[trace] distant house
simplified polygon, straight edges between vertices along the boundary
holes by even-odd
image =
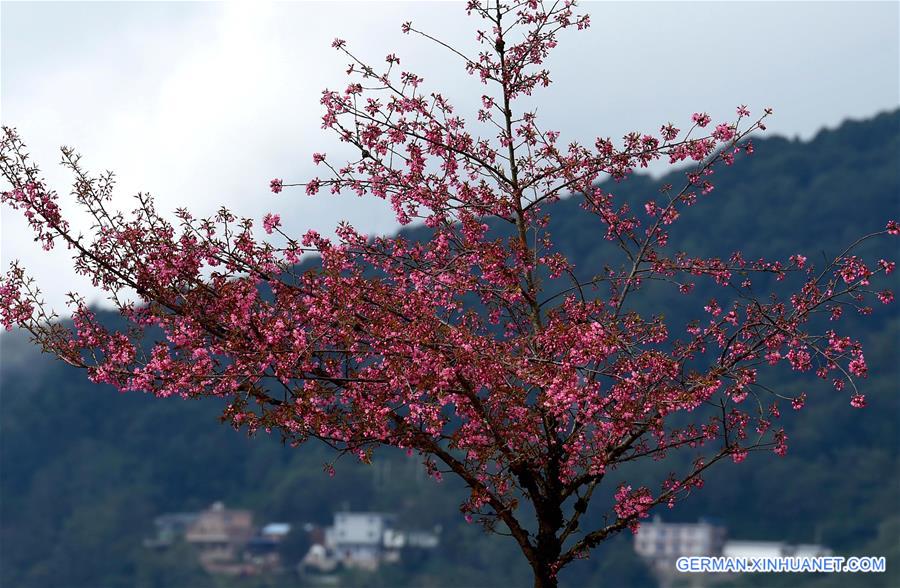
[[[707,556],[712,557],[757,558],[799,557],[831,556],[832,551],[825,546],[808,544],[792,545],[784,542],[764,541],[726,540],[727,528],[702,519],[697,523],[666,523],[657,515],[653,520],[642,524],[634,538],[634,550],[648,564],[662,587],[669,587],[683,581],[684,574],[677,572],[675,561],[681,557]],[[696,586],[730,581],[729,574],[693,574],[691,580]]]
[[[377,568],[382,555],[385,533],[393,523],[394,515],[374,512],[339,512],[334,514],[334,525],[325,529],[325,547],[339,560],[349,567],[355,567],[369,569]]]
[[[763,558],[796,557],[802,558],[831,556],[834,552],[826,546],[814,544],[807,544],[793,545],[783,542],[751,541],[742,541],[727,541],[723,549],[723,556],[742,558]]]
[[[698,523],[666,523],[657,514],[652,521],[642,523],[634,539],[634,550],[646,563],[663,588],[670,587],[675,576],[677,559],[681,557],[700,556],[721,556],[727,533],[726,528],[701,519]]]
[[[372,570],[377,569],[380,564],[400,561],[403,552],[430,550],[439,546],[439,529],[432,531],[417,530],[407,531],[395,529],[396,516],[388,513],[343,511],[335,513],[333,525],[325,529],[321,542],[315,542],[301,564],[301,568],[327,573],[340,566]]]
[[[248,574],[247,566],[240,561],[243,550],[254,535],[253,516],[249,510],[227,510],[222,502],[216,502],[207,510],[198,513],[196,518],[186,529],[185,540],[199,551],[198,559],[207,572],[223,574]]]
[[[726,543],[723,549],[723,555],[727,557],[744,558],[774,558],[786,556],[788,549],[788,545],[783,542],[733,540]]]
[[[160,550],[168,548],[177,541],[183,540],[192,546],[202,567],[210,574],[249,575],[280,569],[281,563],[278,547],[292,529],[289,523],[274,522],[266,524],[257,532],[251,511],[226,509],[222,502],[216,502],[207,510],[194,513],[173,513],[161,515],[154,520],[157,535],[144,541],[145,547]]]
[[[724,526],[713,525],[710,521],[701,520],[697,523],[666,523],[657,515],[651,522],[646,522],[641,525],[634,539],[635,552],[643,558],[656,561],[674,562],[677,558],[687,556],[717,556],[722,554],[727,532]]]

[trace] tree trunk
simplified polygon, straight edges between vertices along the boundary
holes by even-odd
[[[531,562],[535,577],[534,588],[558,588],[557,574],[559,570],[557,563],[560,557],[562,546],[558,533],[563,524],[563,519],[561,507],[561,500],[558,491],[549,500],[542,497],[535,505],[538,517],[538,532],[536,538],[535,553]],[[551,468],[548,477],[552,479],[558,479],[558,468]],[[538,494],[539,490],[535,488],[534,494]]]
[[[557,563],[561,550],[561,545],[555,533],[549,532],[545,534],[539,534],[535,560],[531,562],[535,577],[534,588],[557,588],[558,584],[557,575],[558,570]]]
[[[549,565],[540,565],[534,569],[535,576],[534,583],[534,588],[557,588],[558,584],[556,576],[551,569]]]

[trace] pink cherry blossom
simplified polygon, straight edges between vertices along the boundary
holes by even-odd
[[[86,235],[70,228],[56,192],[44,183],[19,134],[6,127],[0,140],[0,172],[11,187],[0,195],[3,206],[22,214],[41,246],[67,245],[74,269],[115,301],[127,329],[105,327],[77,294],[71,297],[72,326],[57,323],[25,269],[13,263],[0,281],[0,325],[25,329],[42,349],[83,370],[92,381],[162,396],[224,398],[223,421],[249,434],[277,434],[294,447],[318,439],[337,453],[322,469],[332,476],[341,454],[369,464],[383,445],[405,449],[437,482],[449,475],[462,479],[462,516],[510,533],[533,569],[538,587],[553,588],[560,570],[625,528],[634,531],[655,506],[674,505],[703,489],[705,471],[719,462],[742,462],[757,449],[786,453],[788,434],[777,422],[787,398],[795,410],[807,403],[807,392],[794,399],[777,392],[780,368],[811,371],[862,408],[866,401],[858,389],[869,370],[859,340],[839,330],[844,306],[865,313],[894,295],[869,287],[894,269],[894,261],[868,259],[856,246],[814,270],[801,252],[784,259],[753,259],[734,251],[708,258],[680,250],[678,224],[697,202],[717,203],[716,171],[754,152],[749,137],[764,130],[769,108],[754,120],[742,105],[733,120],[716,121],[700,112],[660,128],[579,142],[545,126],[532,107],[552,80],[546,63],[566,31],[586,29],[591,21],[570,1],[548,5],[525,0],[506,11],[472,0],[466,9],[477,18],[477,53],[452,52],[478,85],[476,121],[467,120],[449,99],[415,72],[400,70],[396,54],[371,66],[339,38],[331,45],[350,61],[346,84],[321,92],[322,125],[351,157],[341,162],[312,154],[321,176],[303,181],[271,180],[272,193],[297,186],[308,194],[345,194],[385,201],[400,224],[417,223],[430,231],[430,240],[364,235],[347,223],[290,235],[274,212],[261,220],[265,234],[279,233],[271,242],[247,220],[224,208],[204,219],[180,208],[174,223],[143,194],[132,213],[111,209],[111,178],[91,175],[71,149],[63,149],[63,165],[76,176],[72,199],[97,222]],[[577,267],[557,245],[547,226],[563,196],[575,200],[617,252],[597,267]],[[680,183],[635,201],[602,189],[660,161],[680,166]],[[693,300],[694,319],[685,327],[640,303],[649,283]],[[626,465],[639,460],[670,460],[673,472],[638,487]],[[895,220],[874,231],[856,244],[900,233]],[[717,287],[716,298],[695,299],[695,283]],[[401,31],[428,41],[436,37],[405,22]],[[767,274],[781,289],[755,292]],[[314,269],[297,268],[306,255],[319,261]],[[830,331],[813,319],[823,312],[832,319]]]
[[[265,215],[263,221],[263,225],[265,230],[267,234],[271,234],[276,228],[280,226],[281,222],[280,215],[276,214],[269,213]]]
[[[712,121],[709,115],[705,113],[694,113],[690,119],[700,127],[705,127]]]

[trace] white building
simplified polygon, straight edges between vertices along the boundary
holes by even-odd
[[[648,565],[663,588],[682,584],[688,575],[692,586],[706,586],[730,581],[730,574],[685,574],[677,572],[675,563],[678,558],[699,556],[744,558],[748,559],[794,557],[802,558],[832,555],[832,551],[825,546],[808,544],[792,545],[785,542],[735,540],[726,541],[727,529],[702,519],[697,523],[666,523],[657,515],[652,521],[641,524],[634,540],[634,550]]]
[[[376,568],[383,554],[385,533],[392,525],[394,517],[385,513],[369,512],[339,512],[334,514],[334,525],[325,529],[325,546],[336,558],[348,566],[372,569]]]
[[[408,552],[435,549],[439,544],[439,527],[432,531],[402,531],[395,528],[395,515],[376,512],[344,512],[335,513],[333,525],[324,529],[324,538],[321,545],[313,545],[301,564],[301,568],[310,568],[326,573],[335,569],[339,564],[346,567],[374,570],[382,563],[398,562],[402,552]]]
[[[810,557],[831,556],[833,553],[831,549],[825,546],[812,544],[793,545],[783,542],[749,541],[736,541],[732,540],[725,543],[723,550],[723,555],[728,557],[745,558],[768,558],[791,557],[806,558]]]
[[[664,566],[682,556],[716,556],[721,555],[726,536],[726,529],[703,520],[696,523],[666,523],[657,515],[652,521],[642,523],[635,537],[634,549],[636,553],[645,559],[664,562]]]

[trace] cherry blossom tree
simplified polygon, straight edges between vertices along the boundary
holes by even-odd
[[[323,124],[358,155],[342,164],[315,153],[322,176],[302,183],[270,182],[273,193],[297,186],[311,196],[322,191],[387,199],[401,224],[424,223],[432,237],[423,243],[399,236],[370,238],[343,223],[329,239],[312,230],[301,237],[289,234],[276,213],[262,218],[263,236],[252,221],[223,210],[203,220],[180,208],[174,221],[157,211],[150,196],[138,193],[133,213],[112,210],[113,175],[90,175],[73,149],[62,148],[62,162],[74,175],[73,199],[94,219],[88,236],[75,232],[15,131],[6,127],[0,148],[0,169],[8,185],[1,202],[24,215],[46,250],[63,243],[71,252],[75,269],[108,294],[129,326],[124,331],[106,328],[78,294],[71,294],[71,327],[43,304],[37,286],[18,263],[12,263],[0,285],[1,324],[26,329],[41,348],[86,371],[92,381],[163,396],[228,398],[223,418],[240,430],[276,432],[295,446],[314,438],[367,463],[378,446],[395,446],[420,457],[431,476],[457,475],[469,489],[460,507],[466,519],[513,537],[533,570],[536,588],[556,587],[558,571],[619,531],[636,528],[654,506],[675,504],[702,486],[704,471],[724,459],[741,463],[752,450],[786,454],[788,435],[778,422],[782,408],[802,409],[807,395],[787,396],[767,384],[763,374],[779,364],[814,373],[847,395],[854,408],[866,403],[855,382],[868,372],[860,342],[837,330],[844,309],[868,313],[870,295],[887,304],[893,294],[872,289],[871,280],[894,270],[894,261],[860,259],[853,248],[873,236],[900,234],[893,220],[818,267],[800,253],[785,260],[749,260],[736,252],[713,258],[695,257],[669,243],[674,224],[699,199],[714,199],[714,171],[754,152],[749,134],[764,130],[769,109],[756,119],[741,105],[733,120],[715,124],[706,113],[694,114],[684,130],[668,123],[652,134],[629,133],[621,142],[599,137],[592,145],[562,142],[558,132],[541,127],[534,112],[524,108],[551,79],[543,64],[564,29],[586,29],[590,22],[570,1],[468,4],[468,12],[480,20],[478,55],[467,55],[407,23],[401,31],[442,44],[484,85],[484,95],[476,98],[477,120],[464,121],[445,95],[425,90],[424,79],[402,69],[394,54],[380,68],[359,60],[341,39],[332,44],[349,59],[347,88],[322,92]],[[575,198],[618,253],[604,268],[577,268],[556,247],[547,226],[555,204],[562,197]],[[652,282],[687,297],[700,279],[719,284],[721,298],[697,300],[697,321],[669,326],[661,314],[638,313],[634,302]],[[604,179],[620,180],[655,161],[687,165],[683,186],[665,186],[642,202],[627,202],[598,187]],[[648,486],[606,479],[626,464],[650,459],[686,465]],[[753,281],[765,273],[791,288],[789,295],[756,294]],[[320,260],[310,269],[297,269],[308,259]]]

